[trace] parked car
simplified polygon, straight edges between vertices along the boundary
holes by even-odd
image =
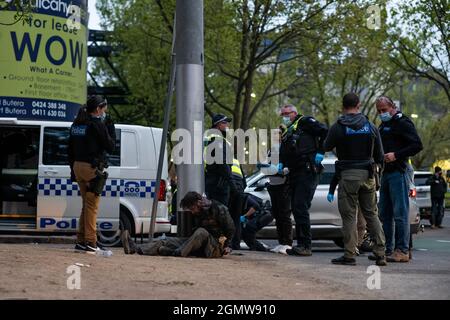
[[[342,220],[338,209],[337,200],[330,203],[327,200],[327,196],[330,182],[334,174],[335,170],[334,165],[336,158],[325,158],[323,164],[325,169],[321,175],[320,180],[313,199],[310,211],[311,226],[313,239],[332,240],[338,246],[343,247],[342,224]],[[247,187],[245,192],[250,193],[266,201],[270,201],[270,197],[267,190],[268,178],[264,173],[258,171],[247,178]],[[419,211],[414,198],[414,192],[410,192],[410,210],[409,214],[411,227],[411,233],[417,233],[419,229]],[[261,230],[258,234],[259,238],[273,239],[277,238],[275,221]],[[295,228],[295,224],[293,216],[291,218]]]
[[[431,201],[430,186],[426,185],[426,181],[432,176],[432,173],[427,171],[414,171],[414,180],[416,191],[416,201],[419,208],[420,215],[421,219],[426,219],[431,220]]]

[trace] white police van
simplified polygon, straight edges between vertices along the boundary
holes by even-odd
[[[78,185],[70,179],[70,172],[67,153],[70,122],[18,120],[14,118],[0,118],[0,232],[76,232],[82,203]],[[148,234],[153,201],[157,196],[158,206],[155,233],[171,232],[168,216],[168,205],[166,198],[168,173],[166,160],[164,164],[159,196],[155,194],[156,173],[162,130],[143,126],[117,124],[116,129],[117,138],[115,152],[109,156],[108,179],[103,193],[97,218],[100,244],[110,246],[119,244],[121,231],[125,228],[130,230],[131,234]]]

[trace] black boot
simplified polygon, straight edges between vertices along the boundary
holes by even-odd
[[[127,231],[126,229],[122,231],[121,239],[125,254],[135,254],[137,251],[137,247],[133,240],[131,238],[128,229]]]
[[[333,258],[331,262],[334,264],[347,265],[356,265],[356,260],[353,258],[348,258],[344,256],[341,256],[341,257],[334,259]]]

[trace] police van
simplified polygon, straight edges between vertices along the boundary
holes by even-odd
[[[18,120],[14,118],[0,118],[0,232],[76,232],[82,204],[80,193],[77,183],[71,180],[67,154],[70,122]],[[133,234],[149,233],[153,200],[157,199],[158,203],[155,233],[171,232],[168,214],[168,204],[166,200],[168,172],[166,160],[164,164],[159,194],[155,196],[158,157],[162,133],[162,129],[133,125],[125,125],[117,124],[116,129],[116,146],[113,154],[109,155],[108,171],[109,175],[102,197],[97,218],[98,240],[102,245],[111,246],[119,244],[121,231],[127,228]]]

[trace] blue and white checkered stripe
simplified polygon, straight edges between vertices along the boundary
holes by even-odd
[[[138,180],[108,179],[102,194],[103,197],[135,197],[142,198],[155,197],[156,181],[148,180]],[[69,179],[59,178],[40,178],[38,186],[39,196],[81,196],[77,182],[73,182]]]

